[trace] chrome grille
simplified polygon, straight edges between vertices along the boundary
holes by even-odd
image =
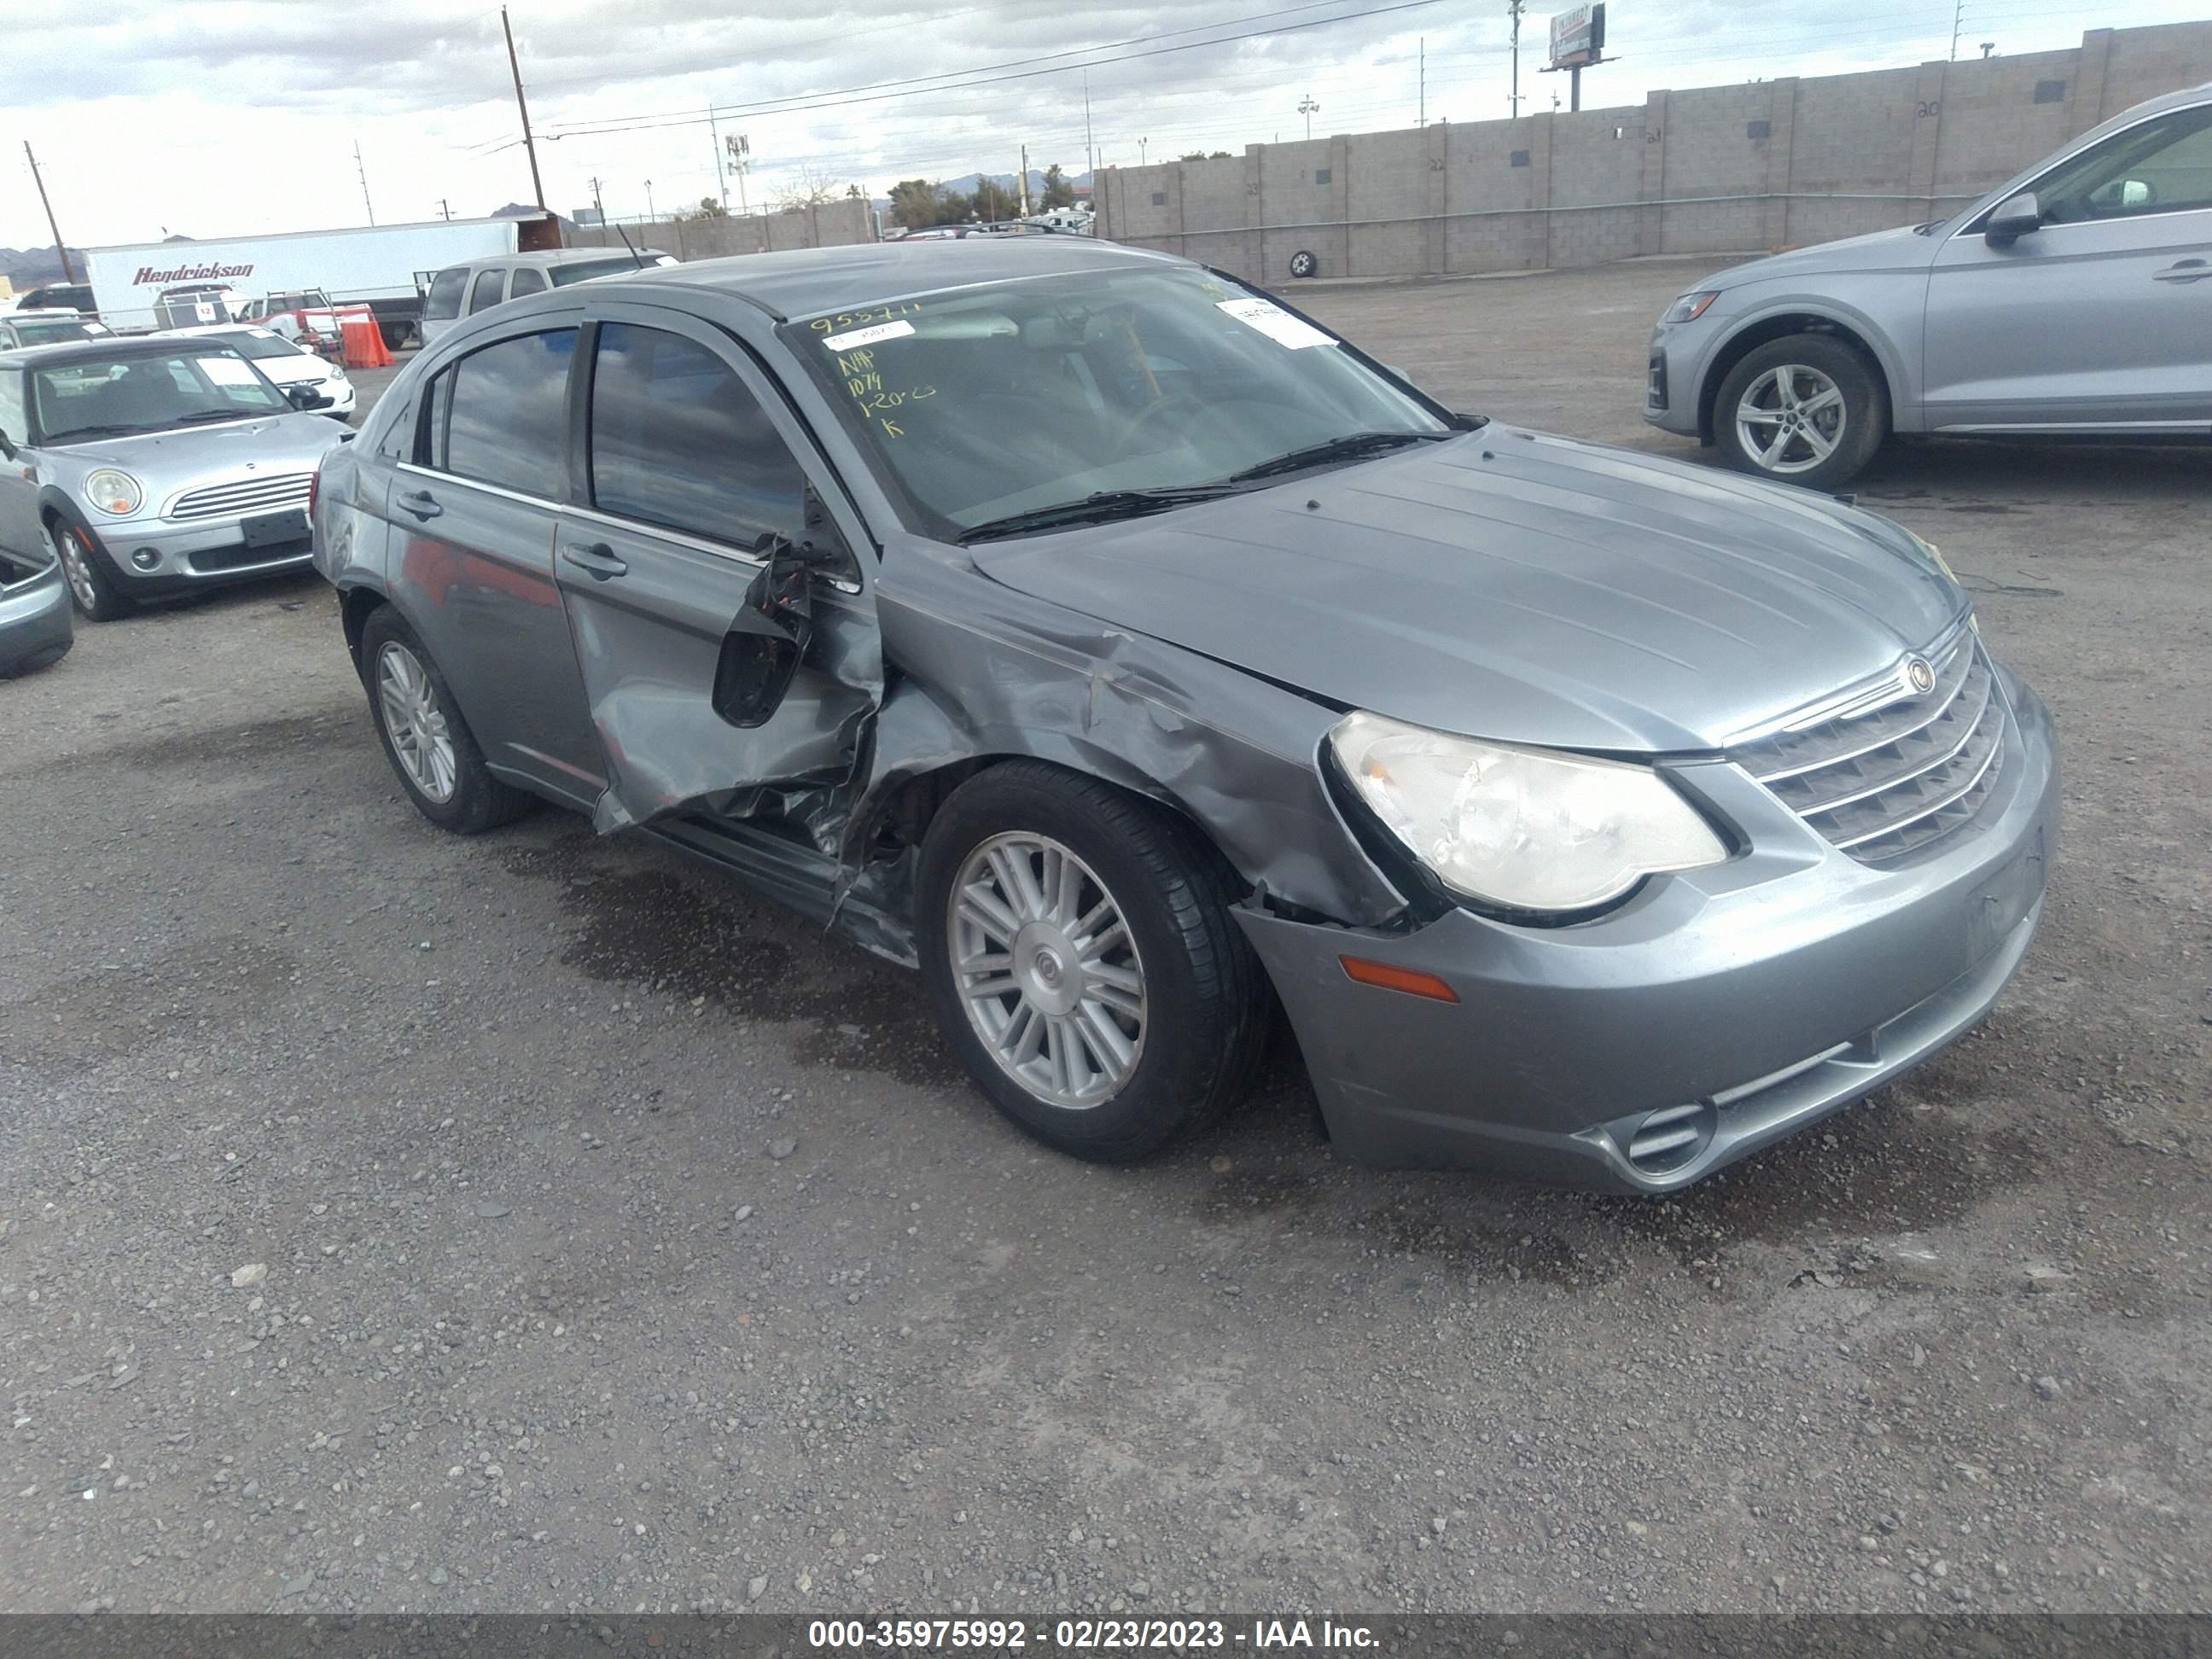
[[[302,472],[244,480],[190,491],[176,498],[165,516],[173,520],[249,515],[306,504],[313,475]]]
[[[1890,862],[1927,847],[1973,820],[1993,789],[2002,767],[2004,709],[1990,662],[1973,635],[1965,631],[1929,657],[1936,683],[1926,693],[1917,693],[1901,676],[1885,690],[1849,700],[1839,710],[1734,750],[1729,756],[1832,844],[1869,865]]]

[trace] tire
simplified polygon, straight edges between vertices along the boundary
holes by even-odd
[[[47,518],[46,531],[51,550],[62,565],[77,611],[92,623],[108,623],[131,613],[137,607],[120,591],[106,564],[106,556],[81,527],[57,514]]]
[[[362,632],[360,663],[374,721],[392,768],[419,811],[432,823],[454,834],[477,835],[513,821],[531,809],[535,798],[493,777],[460,714],[450,687],[413,631],[391,606],[384,605],[371,613]]]
[[[1866,466],[1889,434],[1890,411],[1886,387],[1879,373],[1859,351],[1832,337],[1808,333],[1791,336],[1755,349],[1737,363],[1722,384],[1712,411],[1715,440],[1729,465],[1770,480],[1826,491],[1848,482]]]
[[[1289,272],[1295,278],[1304,279],[1316,276],[1320,269],[1318,257],[1308,250],[1298,250],[1292,254],[1289,264]]]
[[[962,784],[936,813],[922,844],[918,870],[917,931],[921,967],[942,1031],[979,1087],[1005,1115],[1042,1142],[1087,1161],[1121,1163],[1143,1158],[1220,1116],[1249,1090],[1270,1036],[1272,1001],[1264,971],[1227,909],[1235,895],[1233,874],[1194,831],[1164,811],[1098,781],[1024,760],[999,766]],[[957,964],[981,952],[1006,958],[1005,990],[994,996]],[[1002,898],[1020,878],[1016,865],[1030,877],[1022,927],[1012,928]],[[1042,897],[1072,858],[1073,902],[1054,905]],[[1117,931],[1098,914],[1102,902],[1117,908],[1127,932],[1107,950],[1095,948]],[[1055,926],[1054,914],[1090,923],[1085,932]]]

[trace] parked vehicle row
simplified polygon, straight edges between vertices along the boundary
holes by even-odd
[[[2056,836],[2057,770],[2048,714],[1980,641],[1968,599],[1933,550],[1893,525],[1830,500],[1457,415],[1267,295],[1170,257],[1049,235],[978,246],[772,253],[553,289],[461,322],[402,371],[352,444],[325,457],[314,508],[317,564],[339,589],[345,639],[398,783],[431,823],[465,834],[492,828],[542,797],[701,857],[921,975],[947,1041],[987,1097],[1040,1139],[1088,1158],[1139,1158],[1212,1117],[1246,1087],[1279,1007],[1289,1019],[1337,1146],[1375,1163],[1466,1166],[1631,1192],[1670,1191],[1826,1115],[1948,1043],[1984,1014],[2027,950]]]

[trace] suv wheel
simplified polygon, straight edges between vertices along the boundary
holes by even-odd
[[[81,529],[58,516],[47,520],[46,531],[50,549],[61,565],[76,608],[89,621],[104,623],[129,613],[135,606],[118,589],[100,554]]]
[[[955,791],[935,816],[921,851],[917,905],[921,963],[942,1030],[977,1085],[1007,1116],[1044,1143],[1087,1160],[1120,1162],[1143,1158],[1215,1118],[1246,1092],[1267,1042],[1271,1004],[1263,971],[1228,911],[1232,878],[1214,852],[1179,819],[1103,783],[1037,763],[1014,762],[975,776]]]
[[[1842,484],[1863,470],[1888,434],[1889,411],[1886,391],[1878,374],[1857,351],[1829,336],[1801,333],[1756,349],[1739,362],[1721,386],[1713,410],[1717,444],[1731,465],[1770,479],[1823,490]]]
[[[429,821],[455,834],[473,835],[510,823],[532,805],[532,797],[494,778],[462,718],[449,687],[416,636],[394,610],[386,605],[372,613],[362,631],[361,647],[362,673],[379,736],[394,770],[416,807]]]

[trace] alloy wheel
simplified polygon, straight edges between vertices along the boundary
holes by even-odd
[[[61,565],[71,592],[80,609],[89,614],[98,610],[100,594],[88,562],[89,556],[77,535],[57,523],[47,526],[48,545]]]
[[[1782,364],[1759,376],[1746,387],[1735,412],[1736,436],[1744,453],[1765,472],[1783,477],[1808,471],[1830,459],[1844,439],[1849,416],[1843,390],[1824,372],[1803,364]]]
[[[457,757],[450,726],[438,703],[435,689],[421,661],[404,644],[388,641],[380,652],[377,665],[378,696],[385,726],[394,752],[410,782],[428,799],[441,805],[452,799],[458,783]]]
[[[1139,954],[1120,905],[1093,870],[1066,846],[1042,835],[1019,830],[991,836],[969,852],[951,889],[946,939],[963,1006],[977,1036],[999,1066],[1038,1101],[1069,1109],[1087,1109],[1112,1099],[1135,1071],[1143,1050],[1146,1025],[1146,981]]]

